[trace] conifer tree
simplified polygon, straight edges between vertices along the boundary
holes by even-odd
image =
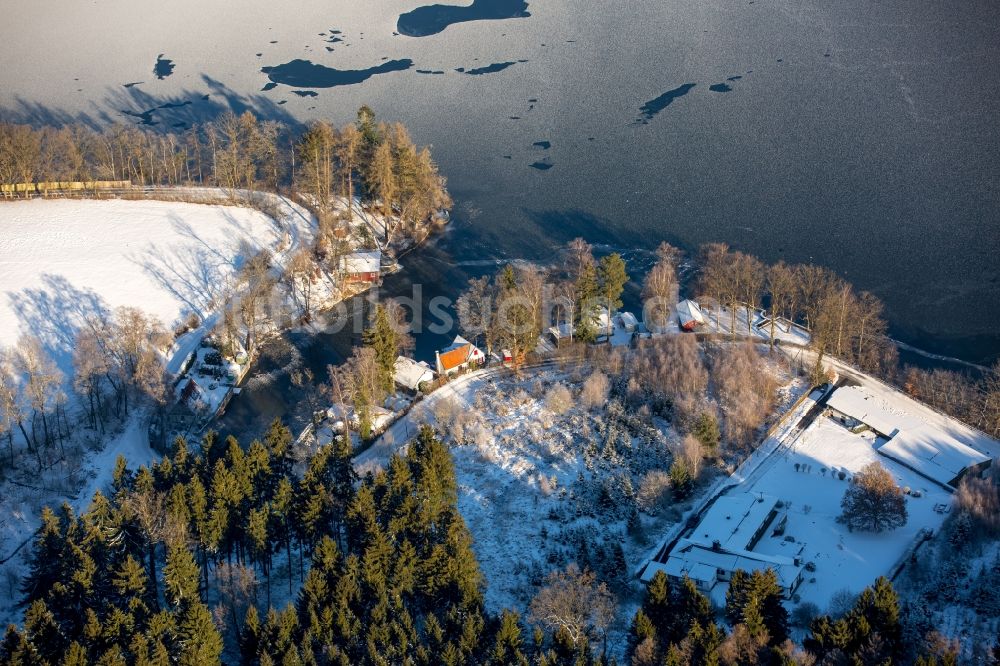
[[[576,319],[576,337],[581,341],[587,343],[593,342],[596,338],[597,332],[594,325],[594,308],[599,292],[597,270],[591,258],[591,261],[583,263],[575,283],[575,292],[576,298],[574,310]]]
[[[648,584],[642,610],[654,628],[656,633],[666,642],[676,642],[686,631],[686,627],[682,628],[677,632],[672,629],[675,609],[673,603],[673,595],[669,579],[662,571],[657,571]]]
[[[32,545],[29,573],[22,585],[21,591],[25,595],[23,601],[28,604],[44,597],[53,584],[60,579],[62,562],[61,558],[65,543],[59,519],[48,506],[42,508],[41,523]]]
[[[778,645],[788,637],[788,614],[782,603],[783,599],[781,588],[776,575],[773,569],[755,571],[749,574],[742,570],[733,571],[726,594],[726,619],[733,625],[743,623],[754,637],[761,634],[747,617],[748,613],[753,613],[755,622],[760,621],[760,628],[766,630],[772,645]]]
[[[45,602],[39,599],[31,603],[25,612],[24,621],[24,633],[26,637],[33,645],[42,659],[51,663],[58,663],[63,652],[68,647],[62,631],[52,611],[50,611]]]
[[[266,590],[266,604],[270,605],[271,588],[270,583],[270,573],[272,546],[271,531],[269,525],[269,521],[271,514],[271,506],[266,502],[258,508],[251,508],[247,520],[246,532],[249,542],[250,551],[253,559],[260,567],[265,580]]]
[[[269,427],[264,438],[264,444],[269,454],[269,461],[275,477],[279,479],[290,474],[293,461],[291,447],[293,439],[291,430],[276,418]]]
[[[275,528],[275,537],[277,542],[284,545],[289,569],[288,581],[289,595],[292,591],[292,578],[291,571],[292,561],[291,546],[293,530],[291,523],[293,518],[294,498],[294,491],[290,481],[287,476],[280,476],[271,506]]]
[[[710,412],[702,412],[697,419],[692,429],[692,434],[700,441],[707,451],[715,452],[720,442],[721,436],[717,419]]]
[[[178,625],[178,648],[177,662],[182,666],[201,666],[218,663],[223,647],[222,637],[213,622],[211,614],[207,606],[199,602],[189,604],[181,610]]]
[[[599,291],[603,305],[607,310],[608,319],[606,332],[609,337],[612,332],[612,325],[611,321],[613,312],[622,306],[621,296],[629,279],[625,263],[618,253],[613,254],[602,257],[598,265]]]
[[[395,386],[395,362],[399,352],[399,336],[390,319],[388,311],[384,305],[378,304],[375,310],[372,325],[363,332],[364,344],[374,349],[376,362],[379,370],[379,380],[382,391],[387,394],[393,394]]]
[[[201,600],[198,592],[200,573],[197,565],[189,550],[182,546],[171,546],[168,551],[164,573],[164,588],[166,600],[175,608]]]

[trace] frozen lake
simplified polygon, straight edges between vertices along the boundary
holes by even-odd
[[[495,258],[548,258],[553,247],[579,235],[618,250],[653,247],[663,238],[690,249],[716,239],[767,259],[822,262],[885,299],[895,335],[918,346],[980,362],[1000,353],[1000,188],[1000,137],[997,126],[1000,4],[983,0],[944,3],[925,0],[798,0],[597,2],[593,0],[479,0],[440,5],[412,0],[329,0],[153,3],[113,0],[92,4],[0,1],[0,118],[8,120],[148,123],[181,127],[230,107],[292,122],[324,117],[343,124],[366,102],[383,118],[405,122],[418,142],[431,144],[457,203],[453,227],[435,250],[434,259],[460,264],[447,279],[462,282],[462,267]],[[638,269],[645,257],[630,253]]]

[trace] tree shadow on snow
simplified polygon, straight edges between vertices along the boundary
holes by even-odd
[[[36,336],[52,359],[62,368],[72,367],[72,358],[78,332],[88,319],[109,314],[110,308],[102,297],[91,289],[74,287],[64,276],[46,273],[42,275],[43,287],[28,287],[19,292],[7,292],[7,297],[20,322],[22,331]]]

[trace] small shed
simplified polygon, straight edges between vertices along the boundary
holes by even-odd
[[[630,312],[621,312],[618,316],[622,328],[628,332],[635,332],[638,326],[638,321],[635,315]]]
[[[554,343],[558,346],[564,341],[571,341],[573,334],[573,328],[571,324],[563,322],[549,328],[548,330],[548,334]]]
[[[677,304],[677,309],[678,319],[682,329],[686,331],[692,331],[705,324],[705,318],[700,308],[696,302],[686,299]]]
[[[189,378],[180,393],[180,401],[193,411],[200,411],[205,408],[207,401],[205,395],[204,390],[194,378]]]

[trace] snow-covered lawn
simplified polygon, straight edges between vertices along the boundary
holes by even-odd
[[[747,322],[747,310],[741,307],[736,310],[735,325],[735,331],[737,335],[758,337],[769,341],[771,334],[770,320],[763,310],[751,310],[749,326]],[[731,309],[727,307],[723,308],[705,303],[702,311],[707,323],[700,331],[730,334],[734,329],[734,322]],[[776,320],[774,332],[775,340],[785,343],[802,346],[809,344],[810,340],[809,332],[799,325],[780,317]]]
[[[831,419],[821,415],[794,441],[777,451],[732,492],[761,493],[779,498],[788,506],[788,523],[784,534],[795,538],[795,543],[785,542],[782,537],[766,537],[753,549],[764,554],[794,556],[800,545],[804,546],[803,559],[816,563],[816,571],[804,573],[804,581],[797,591],[802,601],[811,601],[825,611],[833,594],[845,588],[856,594],[881,575],[886,575],[907,552],[921,529],[938,529],[946,516],[933,510],[940,502],[950,506],[950,494],[939,486],[876,452],[874,435],[870,433],[855,434]],[[882,534],[851,532],[835,520],[841,512],[840,503],[851,477],[867,464],[876,461],[885,466],[900,486],[921,491],[922,497],[907,497],[908,521],[904,527]],[[837,473],[842,470],[847,472],[843,481]]]
[[[165,326],[173,327],[191,313],[207,317],[243,261],[247,248],[277,250],[287,241],[285,231],[274,220],[251,208],[158,201],[104,200],[30,200],[0,204],[0,285],[0,345],[13,345],[23,332],[40,336],[64,372],[70,373],[73,336],[82,318],[101,310],[124,306],[139,307],[160,319]],[[309,217],[297,218],[302,225],[308,225]]]

